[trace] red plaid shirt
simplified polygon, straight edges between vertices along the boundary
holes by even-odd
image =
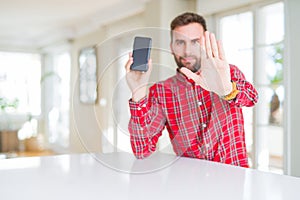
[[[148,156],[155,151],[158,140],[162,133],[162,130],[166,127],[169,133],[174,152],[179,156],[184,156],[208,160],[240,166],[248,167],[248,162],[245,142],[244,123],[242,112],[242,106],[253,106],[257,101],[258,95],[253,85],[246,81],[242,72],[235,65],[230,65],[231,77],[232,81],[236,82],[239,92],[235,99],[230,101],[225,101],[216,94],[205,90],[187,79],[184,75],[179,72],[174,76],[164,81],[154,84],[149,91],[149,95],[138,102],[129,101],[131,116],[129,124],[129,130],[133,152],[137,158],[143,158]]]

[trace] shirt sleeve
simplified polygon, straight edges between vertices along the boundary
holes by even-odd
[[[128,126],[128,128],[130,135],[130,140],[133,152],[136,157],[140,159],[147,157],[153,153],[156,149],[156,145],[158,140],[161,135],[165,125],[166,121],[165,115],[163,113],[162,107],[159,101],[158,94],[157,90],[155,85],[150,88],[149,96],[142,99],[138,102],[134,102],[131,100],[129,100],[129,104],[131,116]]]
[[[258,99],[258,94],[256,90],[252,84],[246,80],[244,74],[235,66],[230,64],[231,80],[235,82],[237,89],[241,92],[239,92],[234,100],[229,101],[230,103],[240,107],[244,106],[249,107],[253,106],[257,103]]]

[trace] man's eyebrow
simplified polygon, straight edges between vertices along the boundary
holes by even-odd
[[[181,41],[179,42],[184,41],[186,40],[182,39],[175,39],[176,43],[177,42]]]
[[[188,42],[195,43],[200,41],[200,37],[198,38],[191,39],[190,41],[189,41],[185,39],[180,39],[178,38],[174,40],[174,42],[179,43],[184,43]]]
[[[195,42],[200,40],[200,38],[195,38],[190,40],[191,42]],[[179,42],[184,41],[184,42],[188,40],[183,39],[175,39],[176,43],[177,42],[181,41]]]
[[[200,38],[194,38],[196,39],[192,39],[191,42],[195,42],[200,41]]]

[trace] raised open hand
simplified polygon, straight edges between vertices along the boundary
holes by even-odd
[[[199,70],[195,73],[183,66],[180,70],[189,78],[195,81],[195,83],[207,90],[214,92],[220,96],[224,96],[228,94],[232,91],[231,77],[230,72],[230,67],[228,63],[225,58],[224,52],[220,41],[216,41],[215,35],[206,31],[204,35],[200,39],[200,50],[201,66]]]

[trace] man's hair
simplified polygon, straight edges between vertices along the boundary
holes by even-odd
[[[206,23],[205,19],[201,16],[195,13],[190,12],[186,12],[182,14],[173,19],[170,26],[171,28],[171,32],[176,28],[182,26],[187,25],[191,23],[197,23],[201,24],[205,32],[207,30]]]

